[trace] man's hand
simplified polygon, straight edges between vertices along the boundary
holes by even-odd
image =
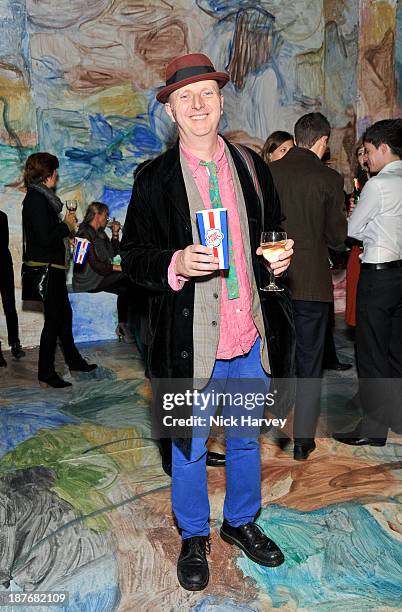
[[[356,204],[354,194],[351,194],[349,197],[349,205],[347,213],[347,217],[349,218],[352,214],[356,206]]]
[[[218,258],[213,256],[213,249],[202,245],[196,244],[198,245],[188,245],[178,256],[175,265],[175,271],[176,275],[191,277],[202,276],[206,276],[218,270],[219,262]]]
[[[291,258],[294,252],[293,249],[294,241],[291,239],[287,239],[285,246],[285,251],[281,253],[277,261],[270,264],[264,260],[267,266],[269,265],[274,274],[275,278],[279,276],[285,272],[289,266],[291,262]],[[262,255],[262,251],[261,247],[258,247],[256,253],[258,255]]]

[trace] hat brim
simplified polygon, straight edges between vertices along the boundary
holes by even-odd
[[[157,93],[156,98],[160,103],[166,103],[170,94],[175,91],[184,87],[187,85],[205,80],[214,80],[217,82],[220,89],[225,86],[230,79],[229,75],[227,73],[219,72],[211,72],[193,76],[178,82],[169,85],[164,87]]]

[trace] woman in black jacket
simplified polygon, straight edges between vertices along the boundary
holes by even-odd
[[[25,247],[24,252],[24,262],[28,265],[49,265],[47,290],[44,300],[44,325],[41,336],[39,353],[38,378],[41,385],[59,388],[72,385],[65,381],[56,373],[54,363],[57,338],[59,338],[66,363],[71,371],[81,371],[88,372],[96,368],[96,364],[89,364],[82,358],[75,345],[72,332],[72,311],[68,297],[66,282],[66,270],[68,266],[68,238],[76,226],[76,218],[74,213],[68,212],[61,222],[60,216],[63,205],[55,192],[58,177],[57,170],[59,163],[56,156],[43,152],[30,155],[25,163],[24,178],[27,193],[24,199],[22,215]]]

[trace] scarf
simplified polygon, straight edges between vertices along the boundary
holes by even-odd
[[[59,216],[59,218],[63,207],[63,203],[60,199],[56,194],[54,190],[48,187],[42,183],[38,184],[30,184],[29,187],[36,190],[40,193],[45,196],[49,203],[55,211]]]

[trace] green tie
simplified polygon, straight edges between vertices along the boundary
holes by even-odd
[[[230,237],[228,242],[229,254],[229,270],[227,275],[225,275],[225,279],[229,300],[239,298],[239,287],[235,264],[235,260],[232,242]],[[206,166],[209,174],[209,187],[210,201],[213,208],[222,208],[222,204],[219,191],[217,172],[217,167],[214,161],[209,162],[199,161],[200,165]]]

